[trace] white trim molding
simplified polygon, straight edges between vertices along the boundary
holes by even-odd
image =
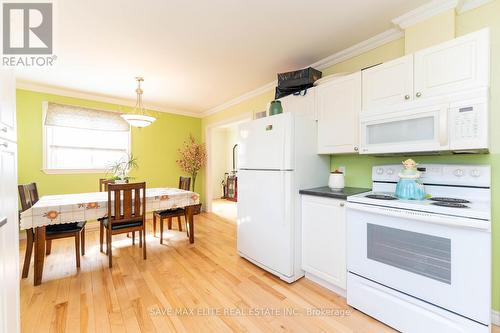
[[[500,326],[500,311],[497,311],[493,309],[491,311],[491,320],[492,324],[499,326]]]
[[[103,169],[42,169],[42,171],[46,174],[52,175],[69,174],[104,174],[108,172],[107,170]]]
[[[322,70],[328,68],[334,65],[352,58],[367,52],[376,48],[396,40],[404,37],[404,32],[397,29],[393,28],[386,31],[376,35],[368,39],[343,50],[336,53],[330,56],[312,64],[309,66]]]
[[[455,10],[457,14],[462,14],[468,11],[482,6],[494,0],[434,0],[430,2],[402,15],[392,20],[392,23],[401,29],[405,29],[416,24],[431,18],[451,9]]]
[[[432,17],[442,13],[451,9],[455,9],[459,4],[459,0],[434,0],[396,18],[391,22],[402,29],[405,29],[416,24],[426,20]]]
[[[494,0],[463,0],[462,2],[456,10],[458,14],[462,14],[466,12],[477,8],[487,4],[493,1]]]
[[[120,106],[134,107],[136,102],[135,100],[129,99],[125,99],[113,97],[94,94],[84,92],[70,89],[51,86],[28,81],[17,80],[16,85],[17,89],[25,90],[56,95],[81,99],[112,104]],[[202,114],[198,112],[179,110],[166,108],[154,105],[149,105],[145,104],[145,109],[153,111],[187,116],[201,118]]]
[[[385,44],[404,37],[404,32],[398,29],[392,28],[368,39],[336,53],[320,60],[306,67],[313,67],[322,70],[331,66],[367,52]],[[203,117],[219,112],[232,106],[271,90],[276,86],[277,81],[275,80],[260,87],[228,101],[202,113]]]
[[[223,127],[229,125],[235,125],[252,119],[253,114],[250,112],[246,112],[230,118],[226,118],[217,122],[208,125],[205,129],[204,138],[206,146],[207,154],[207,159],[206,166],[204,170],[205,188],[205,208],[207,212],[212,212],[213,188],[214,184],[213,184],[211,175],[212,171],[212,163],[213,165],[212,156],[213,147],[212,138],[212,134],[214,129]]]
[[[203,117],[219,112],[232,106],[240,103],[251,98],[272,90],[276,85],[276,80],[268,83],[258,88],[253,90],[246,93],[217,106],[208,110],[204,111],[201,115]]]

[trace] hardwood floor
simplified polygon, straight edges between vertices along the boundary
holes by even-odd
[[[224,199],[216,199],[212,201],[212,212],[216,215],[221,217],[227,220],[230,220],[235,221],[237,217],[237,203],[235,202]]]
[[[305,279],[290,285],[283,282],[239,257],[236,252],[235,225],[212,214],[202,214],[195,217],[196,239],[194,244],[189,244],[184,232],[170,231],[166,232],[163,246],[152,234],[150,224],[147,240],[148,259],[143,261],[139,245],[132,246],[129,237],[116,237],[113,241],[113,269],[108,269],[107,256],[99,252],[98,231],[87,231],[87,251],[81,262],[81,269],[77,271],[75,263],[73,244],[70,240],[64,239],[54,241],[51,254],[46,259],[42,285],[33,287],[33,265],[27,279],[21,280],[21,310],[22,332],[255,332],[273,332],[282,331],[305,332],[394,332],[390,328],[347,306],[345,299]],[[24,255],[24,241],[21,245],[21,261]],[[307,313],[315,309],[324,313]]]

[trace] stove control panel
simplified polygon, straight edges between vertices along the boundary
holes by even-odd
[[[476,178],[481,176],[481,171],[477,169],[472,169],[470,172],[470,174],[471,176]]]
[[[491,170],[489,165],[465,165],[443,164],[418,164],[418,170],[421,174],[421,179],[425,184],[470,186],[487,187],[491,187]],[[379,182],[395,182],[399,181],[399,172],[403,169],[402,165],[394,164],[396,165],[381,165],[372,167],[372,180]]]

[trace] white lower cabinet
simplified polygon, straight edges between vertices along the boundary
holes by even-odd
[[[306,273],[306,277],[340,294],[345,294],[346,284],[346,232],[345,209],[345,201],[336,199],[306,195],[302,195],[302,268]]]

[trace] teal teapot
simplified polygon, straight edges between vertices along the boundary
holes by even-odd
[[[420,179],[421,175],[417,169],[417,165],[414,160],[410,159],[403,162],[404,168],[399,174],[400,179],[397,184],[396,189],[395,195],[400,199],[409,200],[424,200],[426,197],[425,189],[424,185]]]

